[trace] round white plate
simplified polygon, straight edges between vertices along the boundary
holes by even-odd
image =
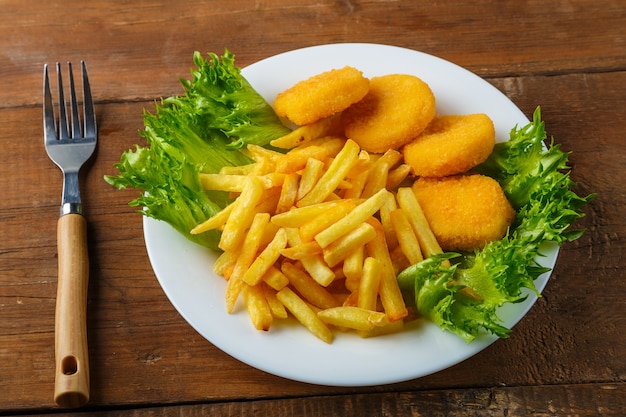
[[[374,338],[363,339],[356,335],[337,332],[333,344],[325,344],[302,327],[290,322],[274,324],[270,332],[261,332],[254,329],[241,302],[230,316],[225,311],[225,281],[211,271],[216,254],[187,240],[167,224],[145,217],[144,224],[146,246],[153,269],[164,291],[179,313],[206,339],[223,351],[241,361],[266,372],[294,380],[317,384],[339,386],[362,386],[392,383],[418,378],[454,365],[481,351],[497,339],[489,334],[482,335],[470,344],[424,320],[415,323],[402,333]],[[498,141],[508,140],[510,130],[516,125],[523,126],[530,122],[510,100],[490,84],[459,66],[427,54],[396,47],[371,44],[335,44],[305,48],[277,55],[244,68],[242,74],[271,104],[277,94],[301,80],[324,71],[349,65],[358,68],[368,77],[393,73],[414,74],[429,84],[435,95],[439,114],[487,113],[494,121]],[[535,295],[531,293],[524,303],[504,306],[499,313],[505,325],[512,326],[519,321],[536,301]],[[559,249],[553,246],[544,251],[545,257],[540,259],[542,265],[553,268]],[[541,292],[549,278],[549,272],[535,282]]]

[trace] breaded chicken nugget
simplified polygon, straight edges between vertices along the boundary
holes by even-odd
[[[314,76],[300,82],[283,92],[278,94],[274,102],[274,108],[277,115],[283,117],[300,126],[309,124],[326,117],[339,113],[360,100],[366,95],[369,89],[369,80],[363,76],[362,72],[352,67],[347,66],[341,69],[334,69]]]
[[[413,140],[422,132],[435,116],[435,98],[429,86],[416,76],[400,74],[392,74],[371,78],[370,83],[370,89],[364,99],[347,109],[342,115],[342,119],[346,136],[358,143],[362,149],[372,153],[383,153],[390,149],[397,149]]]
[[[481,175],[469,175],[467,176],[454,176],[442,178],[420,178],[414,183],[412,188],[422,208],[430,226],[442,249],[449,251],[470,251],[483,248],[486,243],[503,238],[514,219],[515,212],[497,181],[489,177]]]
[[[430,177],[441,177],[465,172],[486,160],[493,150],[495,143],[495,131],[493,123],[487,115],[483,114],[436,116],[420,136],[403,148],[405,162],[410,165],[415,175]]]

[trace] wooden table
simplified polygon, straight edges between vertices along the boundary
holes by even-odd
[[[425,2],[413,1],[303,1],[291,0],[89,1],[39,2],[31,0],[0,1],[0,144],[4,159],[0,173],[0,415],[33,414],[120,416],[229,415],[370,416],[567,416],[623,415],[626,405],[625,213],[626,131],[626,5],[622,0]],[[544,294],[507,340],[500,340],[476,356],[446,370],[408,382],[362,388],[325,387],[295,382],[258,371],[224,354],[193,330],[172,307],[154,276],[145,250],[141,217],[126,205],[136,192],[115,190],[103,181],[122,152],[140,140],[143,108],[151,109],[156,98],[181,93],[178,77],[188,77],[193,50],[222,52],[225,46],[235,53],[238,65],[243,67],[268,56],[306,46],[341,42],[365,42],[397,45],[439,56],[477,73],[510,97],[528,117],[539,104],[548,130],[570,155],[578,194],[599,193],[577,225],[588,229],[582,239],[564,246]],[[83,180],[85,211],[89,220],[90,281],[88,296],[88,326],[91,369],[91,402],[75,412],[58,409],[53,402],[54,368],[54,315],[57,275],[56,223],[62,176],[44,152],[42,136],[42,71],[44,62],[87,61],[96,104],[100,135],[97,156]]]

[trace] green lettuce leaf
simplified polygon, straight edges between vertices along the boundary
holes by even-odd
[[[229,201],[225,193],[203,191],[199,179],[199,173],[217,173],[222,167],[243,165],[253,162],[239,150],[249,144],[266,145],[272,140],[288,133],[290,129],[282,124],[269,104],[252,87],[234,64],[234,56],[227,49],[221,59],[216,54],[210,53],[206,61],[197,51],[192,58],[197,68],[192,70],[192,80],[181,80],[186,94],[162,99],[154,113],[143,111],[144,130],[140,132],[146,142],[146,146],[138,146],[121,154],[119,163],[115,164],[119,174],[105,176],[105,181],[119,189],[130,187],[140,190],[142,194],[128,204],[134,207],[142,207],[142,214],[168,223],[189,239],[204,246],[216,249],[220,234],[216,230],[192,236],[189,232],[192,228],[221,210]]]

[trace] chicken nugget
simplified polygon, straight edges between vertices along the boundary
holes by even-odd
[[[472,251],[476,249],[482,249],[486,243],[503,238],[515,217],[515,212],[497,181],[487,176],[477,174],[437,178],[421,178],[415,181],[412,188],[428,222],[440,246],[447,251]]]
[[[309,124],[343,111],[351,105],[361,100],[367,93],[369,89],[369,80],[363,76],[362,72],[352,67],[347,66],[341,69],[334,69],[314,76],[300,82],[288,89],[278,94],[274,102],[274,110],[278,116],[283,117],[300,126]]]
[[[432,120],[436,112],[435,98],[429,86],[419,78],[413,75],[397,74],[393,74],[371,78],[369,92],[363,99],[346,110],[342,115],[342,120],[346,136],[358,143],[362,149],[372,153],[383,153],[390,149],[397,149],[416,138]]]
[[[435,117],[421,135],[403,148],[405,162],[410,165],[414,174],[418,176],[439,177],[463,173],[485,161],[491,153],[495,144],[495,131],[493,123],[486,114],[471,114],[469,115],[452,115]]]

